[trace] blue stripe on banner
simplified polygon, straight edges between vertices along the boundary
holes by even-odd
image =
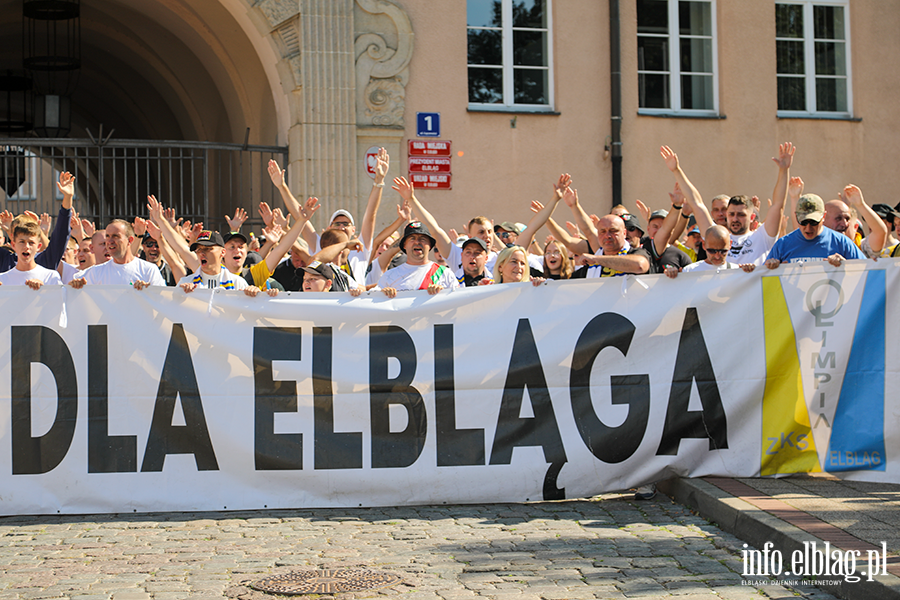
[[[862,470],[885,470],[884,413],[885,347],[885,272],[881,270],[871,270],[866,273],[866,281],[850,355],[834,419],[824,470],[832,472]]]

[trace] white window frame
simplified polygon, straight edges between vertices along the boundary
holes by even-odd
[[[851,42],[850,35],[850,19],[849,0],[776,0],[775,5],[796,5],[803,6],[804,38],[804,74],[807,110],[803,111],[789,110],[777,110],[777,116],[783,117],[849,118],[853,115]],[[816,93],[815,48],[813,6],[827,6],[842,7],[844,11],[844,43],[845,47],[847,100],[847,111],[817,111]],[[780,38],[776,36],[776,42],[781,41],[797,41],[797,38]]]
[[[513,27],[513,15],[512,6],[513,0],[501,0],[502,18],[501,34],[502,38],[502,81],[503,103],[478,103],[468,102],[469,110],[516,112],[553,112],[555,104],[554,91],[554,78],[552,6],[553,0],[544,0],[546,17],[546,28],[523,28]],[[513,32],[518,30],[527,31],[542,31],[547,33],[547,67],[514,66]],[[514,69],[522,69],[543,70],[547,72],[547,104],[523,104],[515,103]],[[468,68],[473,67],[478,67],[482,65],[470,65],[467,60],[467,87],[468,85]],[[472,28],[476,29],[496,29],[494,28]]]
[[[691,0],[699,2],[705,2],[710,5],[712,54],[712,77],[713,105],[712,109],[698,109],[682,108],[681,83],[681,76],[695,74],[691,72],[684,72],[680,70],[681,51],[680,42],[682,38],[705,38],[709,36],[681,35],[678,27],[679,19],[679,0],[668,0],[668,22],[669,30],[668,34],[637,34],[641,37],[652,37],[667,38],[669,43],[669,55],[668,74],[671,107],[667,108],[649,108],[639,107],[638,113],[649,115],[670,115],[675,114],[687,116],[717,116],[719,112],[719,79],[718,72],[717,27],[717,11],[716,0]],[[659,74],[659,71],[644,71],[637,69],[638,77],[642,74]]]

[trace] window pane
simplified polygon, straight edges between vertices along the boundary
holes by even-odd
[[[679,30],[682,35],[712,35],[711,5],[707,2],[689,2],[683,1],[679,3]]]
[[[805,81],[804,78],[788,77],[778,77],[778,110],[806,111]]]
[[[548,65],[546,47],[546,33],[538,31],[513,31],[513,43],[514,65],[540,66],[544,66]]]
[[[486,103],[493,104],[502,103],[502,69],[469,67],[468,72],[468,76],[469,102],[476,103]]]
[[[546,28],[545,0],[513,0],[513,27]]]
[[[667,75],[639,74],[639,106],[642,108],[670,108],[669,89],[669,79]]]
[[[844,40],[844,27],[843,8],[831,6],[813,6],[814,22],[814,39]]]
[[[638,33],[649,33],[668,34],[668,2],[665,0],[637,0]]]
[[[501,27],[502,23],[502,6],[500,0],[467,0],[467,24],[471,27]]]
[[[836,112],[847,112],[847,88],[845,79],[818,78],[816,81],[816,108],[819,111]]]
[[[841,42],[815,42],[815,53],[816,75],[846,75],[845,43]]]
[[[646,37],[638,37],[638,69],[644,71],[661,71],[668,72],[669,68],[668,45],[668,38]]]
[[[713,110],[713,76],[683,75],[681,79],[682,93],[682,108],[687,109],[694,109]]]
[[[776,4],[776,37],[803,38],[804,33],[803,28],[803,7],[799,5],[794,5]]]
[[[712,40],[708,39],[703,39],[690,38],[681,40],[681,70],[685,72],[713,73],[712,58]]]
[[[544,69],[514,69],[514,82],[515,104],[547,104],[548,71]]]
[[[777,74],[805,74],[804,66],[805,62],[804,57],[804,46],[803,42],[783,41],[776,41],[777,57]]]
[[[468,31],[468,64],[502,65],[502,35],[500,31],[472,29]]]

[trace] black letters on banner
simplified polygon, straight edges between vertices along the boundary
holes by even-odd
[[[297,412],[298,407],[296,381],[274,381],[272,362],[276,360],[301,361],[301,328],[267,328],[255,327],[253,339],[254,395],[254,454],[256,470],[291,470],[302,469],[302,433],[276,434],[274,430],[274,413]]]
[[[399,326],[370,326],[369,351],[370,412],[372,443],[372,468],[406,467],[414,463],[420,455],[424,446],[427,430],[426,410],[421,394],[410,385],[414,378],[417,364],[416,351],[413,341],[406,331]],[[408,420],[407,426],[402,432],[390,433],[389,406],[398,403],[406,408]],[[389,357],[396,357],[400,363],[400,372],[396,379],[388,379]]]
[[[161,471],[167,454],[194,454],[197,470],[219,470],[209,435],[192,360],[183,325],[177,322],[173,328],[161,376],[149,434],[141,469],[142,473]],[[185,426],[173,426],[172,421],[176,400],[180,397],[185,422]]]
[[[454,358],[453,325],[449,324],[434,325],[435,373],[434,380],[435,397],[437,458],[437,466],[453,466],[484,465],[485,457],[484,429],[456,429],[456,418],[454,372]]]
[[[585,444],[598,459],[607,463],[620,463],[634,454],[645,435],[649,417],[650,397],[649,375],[610,376],[612,405],[629,405],[627,419],[618,427],[609,427],[598,418],[593,408],[590,383],[592,369],[596,358],[604,348],[614,347],[626,356],[636,329],[633,323],[623,316],[613,313],[604,313],[594,318],[587,324],[579,337],[574,351],[570,381],[570,391],[573,413],[580,434]]]
[[[77,414],[77,385],[76,372],[71,354],[63,339],[54,330],[41,326],[12,326],[10,350],[11,360],[11,413],[12,471],[13,475],[46,473],[57,467],[66,455],[71,445],[75,431]],[[32,437],[31,399],[31,363],[40,362],[49,368],[55,379],[57,390],[57,408],[54,421],[48,432],[41,436]]]
[[[358,432],[334,433],[334,416],[332,370],[332,328],[328,327],[323,328],[315,327],[313,331],[313,360],[314,446],[314,457],[315,469],[362,469],[362,434]]]
[[[542,446],[545,460],[551,464],[544,481],[544,500],[564,498],[564,489],[556,489],[555,479],[567,459],[564,446],[560,435],[544,373],[529,320],[519,319],[499,412],[497,426],[491,454],[490,464],[510,464],[514,447],[524,446]],[[528,390],[534,417],[519,418],[526,386]]]
[[[88,473],[137,472],[137,436],[109,436],[108,417],[109,412],[108,389],[108,346],[107,325],[88,325]]]
[[[663,433],[657,455],[676,455],[681,440],[685,438],[709,438],[709,450],[728,449],[726,418],[716,380],[700,325],[697,309],[692,307],[687,309],[679,344]],[[702,411],[688,411],[692,381],[696,381]]]

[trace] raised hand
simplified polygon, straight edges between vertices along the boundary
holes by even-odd
[[[174,208],[166,208],[163,212],[163,216],[170,224],[174,228],[178,228],[180,219],[176,219],[176,213]]]
[[[855,207],[860,206],[864,200],[863,195],[859,187],[849,183],[843,190],[841,195],[843,200],[848,204]]]
[[[539,201],[533,200],[532,202],[531,200],[530,210],[534,213],[538,213],[545,208],[543,204]]]
[[[678,169],[679,165],[677,154],[667,146],[661,146],[660,153],[670,171],[674,172]]]
[[[274,185],[279,188],[285,186],[285,175],[286,171],[280,168],[278,164],[275,160],[270,160],[267,169],[271,179]]]
[[[40,228],[44,234],[49,236],[50,228],[51,230],[52,219],[50,215],[46,213],[42,213],[40,217],[39,224]]]
[[[649,223],[651,213],[650,209],[640,200],[638,198],[635,202],[639,212],[643,218],[645,223]]]
[[[84,237],[92,237],[96,231],[96,228],[93,222],[86,220],[82,220],[82,226],[84,233]]]
[[[307,220],[311,219],[314,214],[321,208],[321,206],[317,197],[309,197],[301,208],[303,215]]]
[[[75,176],[68,171],[60,172],[59,180],[57,183],[58,191],[65,196],[70,198],[74,196],[74,186]]]
[[[564,190],[562,198],[566,205],[570,208],[575,207],[578,203],[578,199],[577,190],[570,187],[568,187]]]
[[[554,185],[554,189],[556,196],[558,200],[562,199],[566,189],[571,186],[571,177],[568,173],[564,173],[560,175],[558,181]]]
[[[267,241],[271,241],[273,244],[277,245],[283,237],[284,233],[283,229],[278,225],[273,223],[269,227],[262,229]]]
[[[288,218],[283,213],[280,208],[276,208],[273,212],[273,218],[274,222],[280,226],[286,231],[289,227],[289,222]]]
[[[771,159],[778,165],[779,169],[789,169],[791,166],[794,153],[796,149],[790,141],[779,145],[779,156]]]
[[[676,182],[673,192],[669,193],[670,198],[673,206],[680,206],[684,207],[684,196],[678,182]]]
[[[799,177],[791,177],[789,181],[788,193],[791,198],[798,198],[802,195],[804,188],[804,184],[803,180]]]
[[[390,160],[386,149],[381,147],[375,157],[376,162],[375,167],[375,178],[377,184],[384,180],[389,169],[389,164]]]
[[[189,234],[188,244],[191,245],[198,239],[200,234],[203,230],[203,222],[198,222],[191,227]],[[190,224],[189,220],[187,223]]]
[[[410,202],[414,194],[414,185],[401,176],[393,179],[392,189],[398,192],[405,202]]]
[[[412,211],[411,207],[407,201],[404,201],[401,205],[397,205],[398,217],[403,219],[405,221],[412,221]]]
[[[140,217],[136,217],[133,224],[133,229],[136,237],[142,237],[146,231],[146,225],[147,221]]]
[[[258,209],[258,212],[264,223],[266,227],[270,227],[273,223],[273,212],[269,206],[266,202],[260,202]],[[273,161],[270,161],[270,165]]]
[[[73,211],[70,220],[70,224],[71,236],[77,240],[83,240],[85,237],[85,233],[83,229],[82,221],[80,219],[78,214]]]
[[[0,226],[9,234],[9,230],[14,219],[14,215],[8,210],[4,210],[0,215]]]
[[[161,237],[161,231],[159,227],[151,220],[146,220],[146,232],[149,233],[150,237],[158,242],[160,241]]]
[[[247,220],[248,216],[246,212],[243,208],[239,207],[235,209],[234,217],[229,217],[226,213],[225,218],[228,223],[231,232],[238,232],[245,221]]]

